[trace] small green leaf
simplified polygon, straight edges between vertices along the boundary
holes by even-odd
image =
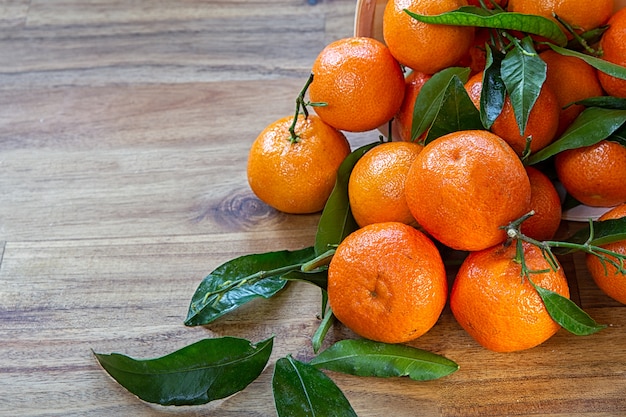
[[[204,404],[217,399],[225,398],[242,390],[259,376],[268,362],[273,346],[273,337],[253,346],[248,340],[229,337],[218,338],[202,340],[160,358],[140,360],[116,353],[110,354],[94,353],[101,366],[119,383],[130,392],[146,402],[164,405],[195,405]]]
[[[415,141],[431,127],[440,109],[447,87],[455,76],[459,78],[462,82],[467,82],[470,72],[470,68],[453,67],[442,70],[435,74],[427,81],[423,85],[416,99],[414,107],[411,135],[412,141]]]
[[[585,227],[578,230],[577,232],[563,240],[563,242],[581,245],[587,243],[594,246],[599,246],[623,240],[626,240],[626,216],[618,219],[610,219],[602,221],[595,221]],[[574,252],[581,249],[567,247],[556,248],[553,250],[555,254],[562,255]],[[589,239],[591,235],[591,228],[593,228],[593,238]]]
[[[452,78],[445,89],[442,97],[441,104],[424,143],[424,145],[444,135],[452,132],[466,130],[483,129],[479,111],[470,99],[462,81],[455,74]]]
[[[470,6],[466,6],[453,11],[447,12],[437,15],[420,15],[406,10],[404,11],[417,20],[425,23],[480,27],[518,31],[541,36],[563,46],[567,45],[567,37],[555,22],[542,16],[509,12],[503,12],[496,10],[486,10],[481,8]]]
[[[536,285],[530,280],[531,283],[541,297],[546,308],[552,319],[565,329],[574,334],[580,336],[593,334],[605,328],[607,325],[600,325],[585,312],[569,299],[555,292]]]
[[[312,338],[312,345],[314,353],[316,353],[319,351],[328,331],[332,325],[335,321],[335,317],[331,309],[328,308],[322,319],[318,328],[314,334]]]
[[[319,417],[323,416],[344,417],[356,417],[357,415],[342,392],[331,379],[322,372],[311,365],[303,363],[288,356],[277,360],[272,380],[273,393],[276,410],[279,417]]]
[[[350,175],[355,164],[368,150],[380,144],[379,141],[363,146],[353,151],[341,164],[338,172],[335,186],[326,204],[319,220],[315,244],[315,254],[318,256],[323,254],[334,246],[339,244],[346,236],[358,228],[358,226],[351,213],[348,196],[348,184]]]
[[[454,362],[442,356],[430,352],[404,345],[395,345],[376,342],[364,339],[357,340],[343,340],[336,343],[324,351],[312,360],[310,364],[319,368],[360,376],[393,377],[400,377],[407,376],[411,379],[421,381],[437,379],[448,375],[458,370],[459,366]]]
[[[574,104],[579,104],[588,107],[598,107],[608,109],[626,110],[626,98],[621,98],[610,96],[601,96],[597,97],[593,97],[578,101]]]
[[[609,137],[621,127],[626,121],[626,110],[599,108],[595,107],[591,107],[584,110],[574,121],[559,139],[530,156],[526,163],[532,165],[545,160],[565,150],[586,146],[591,146]]]
[[[203,279],[192,298],[184,325],[191,326],[208,324],[227,313],[256,298],[270,298],[284,288],[288,282],[282,277],[290,272],[299,270],[302,264],[314,258],[315,254],[313,246],[297,251],[281,251],[258,254],[245,255],[231,260],[221,265]]]
[[[560,54],[579,58],[595,68],[611,76],[622,79],[626,79],[626,67],[621,66],[599,58],[583,53],[548,43],[549,46],[556,52]]]
[[[501,64],[501,75],[511,101],[513,109],[519,129],[520,135],[524,137],[529,115],[539,95],[547,73],[547,66],[535,51],[531,37],[526,37],[520,42],[516,42],[514,47],[507,53]]]
[[[490,129],[492,125],[503,109],[506,97],[506,88],[501,76],[501,66],[504,55],[498,51],[494,50],[492,46],[487,44],[486,47],[486,66],[484,71],[482,89],[480,99],[480,118],[485,128]]]

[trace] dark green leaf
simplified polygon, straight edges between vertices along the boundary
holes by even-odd
[[[532,165],[547,159],[565,150],[586,146],[590,146],[610,137],[621,126],[626,122],[626,110],[607,109],[601,108],[591,107],[584,110],[569,127],[561,137],[546,147],[531,155],[527,162],[528,164]]]
[[[509,12],[489,11],[477,7],[467,6],[457,10],[431,16],[421,15],[405,10],[408,14],[417,20],[425,23],[480,27],[518,31],[541,36],[563,46],[567,45],[567,37],[555,22],[542,16]]]
[[[585,227],[582,228],[572,235],[563,240],[563,242],[582,245],[588,242],[590,245],[599,246],[623,240],[626,240],[626,217],[616,219],[612,219],[601,221],[595,221]],[[556,254],[561,255],[577,251],[577,248],[562,247],[558,247],[552,250]],[[593,236],[591,240],[588,239],[591,235],[591,228],[593,228]]]
[[[501,75],[511,101],[513,109],[519,129],[520,135],[524,136],[529,115],[539,95],[547,73],[547,66],[535,51],[532,39],[527,37],[519,42],[507,53],[501,64]]]
[[[350,209],[348,194],[348,184],[350,175],[355,164],[368,150],[380,144],[380,142],[375,142],[361,147],[353,151],[341,164],[338,172],[335,186],[327,202],[319,220],[315,244],[315,252],[317,256],[321,255],[334,246],[339,244],[346,236],[358,228]]]
[[[284,288],[287,281],[281,277],[290,272],[299,270],[302,264],[314,258],[315,254],[313,246],[297,251],[281,251],[259,254],[245,255],[229,261],[221,265],[208,275],[200,284],[192,298],[184,325],[191,326],[208,324],[227,313],[256,298],[270,298]]]
[[[626,67],[621,66],[596,57],[583,53],[558,46],[552,44],[548,44],[553,50],[560,54],[567,56],[571,56],[579,58],[595,68],[605,73],[620,79],[626,79]]]
[[[424,145],[444,135],[452,132],[464,130],[483,129],[479,111],[470,99],[462,81],[457,76],[453,76],[443,93],[441,104],[424,143]]]
[[[363,339],[357,340],[343,340],[336,343],[324,351],[312,360],[310,364],[319,368],[360,376],[393,377],[400,377],[407,376],[411,379],[421,381],[437,379],[448,375],[458,370],[459,366],[454,362],[442,356],[430,352],[404,345],[387,344]]]
[[[579,104],[588,107],[598,107],[608,109],[626,110],[626,98],[621,98],[610,96],[602,96],[598,97],[593,97],[578,101],[574,104]]]
[[[160,358],[141,360],[115,353],[111,354],[95,354],[100,364],[114,379],[132,393],[147,402],[163,405],[196,405],[227,397],[242,390],[259,376],[268,362],[273,347],[273,337],[254,345],[244,339],[224,337],[213,339],[204,339]]]
[[[412,141],[415,141],[430,128],[438,113],[447,87],[455,76],[467,83],[470,73],[470,68],[452,67],[443,70],[435,74],[427,81],[423,85],[416,99],[413,115],[411,135]]]
[[[605,328],[605,325],[600,325],[581,309],[571,300],[557,293],[534,284],[531,279],[530,281],[542,299],[545,306],[552,319],[565,329],[574,334],[580,336],[593,334]]]
[[[506,97],[506,88],[501,76],[501,64],[504,57],[499,51],[494,51],[491,45],[486,45],[486,65],[483,77],[483,85],[480,100],[480,117],[483,124],[486,129],[490,129],[496,118],[500,115],[504,105]]]
[[[343,417],[356,417],[357,415],[342,392],[331,379],[322,372],[314,367],[296,360],[290,356],[277,360],[272,382],[273,394],[278,417],[319,417],[324,416]]]
[[[312,272],[305,272],[298,270],[289,272],[281,277],[282,279],[290,281],[303,281],[311,283],[319,287],[324,290],[327,288],[328,274],[327,268],[322,270]]]

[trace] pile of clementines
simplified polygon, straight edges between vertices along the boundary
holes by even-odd
[[[626,99],[626,79],[603,72],[581,58],[558,52],[537,35],[491,27],[429,23],[416,19],[414,15],[433,16],[473,5],[487,13],[517,13],[540,16],[556,23],[570,43],[592,57],[626,67],[626,9],[615,12],[613,1],[549,0],[470,1],[462,0],[388,0],[383,17],[384,42],[363,36],[337,40],[322,49],[312,67],[311,76],[296,101],[296,113],[270,124],[251,145],[247,171],[250,187],[259,199],[278,210],[294,214],[322,212],[336,184],[339,168],[353,151],[343,132],[363,132],[379,129],[387,138],[369,149],[350,167],[347,191],[350,213],[358,227],[334,247],[328,270],[328,300],[336,319],[364,338],[390,343],[408,342],[427,332],[437,321],[447,302],[460,325],[481,345],[495,351],[513,351],[531,348],[546,341],[561,328],[547,312],[537,286],[569,298],[567,280],[556,259],[548,256],[538,243],[553,240],[561,223],[563,198],[555,184],[561,184],[568,198],[587,206],[608,208],[601,220],[626,217],[626,143],[615,134],[591,145],[566,148],[533,165],[532,157],[568,133],[588,106],[584,100],[603,98]],[[515,48],[539,58],[545,71],[533,101],[526,104],[526,117],[522,117],[511,90],[493,75],[494,60]],[[625,241],[608,244],[605,248],[622,256],[613,263],[588,254],[588,270],[601,289],[616,300],[626,304]],[[467,253],[450,290],[441,248]],[[484,111],[496,95],[485,91],[500,87],[502,100],[495,115]],[[447,91],[433,89],[435,82],[447,76]],[[430,102],[449,104],[438,108],[422,106]],[[622,114],[619,125],[623,130],[626,115]]]

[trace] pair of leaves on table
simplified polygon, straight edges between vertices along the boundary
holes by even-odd
[[[141,360],[118,354],[96,354],[97,359],[105,370],[124,387],[145,401],[165,405],[196,405],[227,397],[242,390],[259,376],[267,364],[273,347],[273,337],[254,345],[248,340],[229,337],[202,340],[160,358]],[[320,369],[362,376],[393,377],[406,377],[420,381],[436,379],[454,372],[459,368],[457,364],[441,356],[404,345],[390,345],[362,339],[340,341],[328,348],[308,363],[301,362],[290,356],[279,359],[276,363],[272,379],[272,386],[276,409],[279,416],[339,415],[357,416],[350,404],[339,388]]]

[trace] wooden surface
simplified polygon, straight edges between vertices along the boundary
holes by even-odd
[[[355,0],[308,2],[304,0],[201,1],[147,0],[3,0],[0,9],[0,416],[275,416],[270,384],[275,360],[288,354],[305,361],[313,357],[309,341],[318,324],[319,290],[297,282],[272,300],[255,302],[206,327],[188,328],[183,325],[191,295],[203,277],[220,263],[243,254],[311,246],[318,215],[292,216],[277,213],[258,201],[249,190],[244,172],[249,144],[267,123],[292,113],[296,97],[319,50],[330,41],[352,34]],[[404,379],[377,379],[331,374],[360,416],[502,416],[506,415],[599,416],[626,415],[626,309],[600,293],[585,272],[582,257],[563,258],[575,300],[609,329],[591,337],[576,337],[563,331],[541,346],[521,353],[499,354],[484,350],[460,329],[447,308],[433,330],[411,344],[446,356],[460,363],[461,370],[449,377],[424,384]],[[258,341],[276,335],[271,362],[258,380],[236,396],[203,406],[174,408],[149,405],[129,394],[99,367],[91,352],[121,352],[138,358],[157,357],[205,337],[232,335]],[[334,326],[326,343],[353,335],[342,326]],[[348,136],[354,146],[375,140],[376,132]]]

